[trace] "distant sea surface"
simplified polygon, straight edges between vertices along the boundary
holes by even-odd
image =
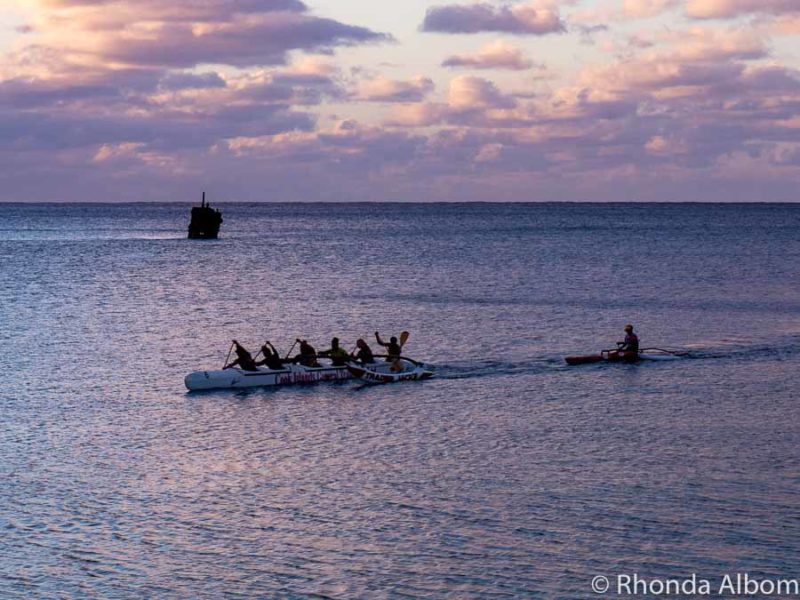
[[[719,578],[726,573],[797,578],[800,537],[800,205],[684,205],[610,204],[221,205],[224,221],[219,241],[185,240],[189,205],[0,205],[0,598],[589,598],[594,575]],[[220,367],[233,337],[254,350],[267,338],[285,352],[299,335],[323,349],[335,334],[350,349],[358,336],[373,342],[376,329],[386,336],[409,330],[407,355],[437,365],[437,378],[427,382],[379,386],[339,384],[188,394],[182,380],[191,371]],[[613,347],[627,321],[635,324],[643,345],[690,351],[690,357],[674,362],[567,367],[562,357]]]

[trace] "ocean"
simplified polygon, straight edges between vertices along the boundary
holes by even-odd
[[[0,411],[0,598],[591,598],[593,578],[635,574],[650,578],[721,577],[739,572],[762,578],[797,577],[800,548],[800,205],[640,204],[227,204],[219,241],[187,241],[189,204],[0,204]],[[434,380],[380,386],[346,382],[280,388],[188,393],[182,381],[187,372],[220,368],[233,337],[254,351],[267,338],[285,352],[299,336],[322,348],[336,335],[349,350],[356,338],[395,335],[410,331],[406,354],[437,367]],[[562,357],[613,348],[627,322],[634,324],[643,344],[689,353],[677,361],[567,366]]]

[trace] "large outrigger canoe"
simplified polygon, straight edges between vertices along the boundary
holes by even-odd
[[[354,362],[349,362],[345,365],[339,366],[328,364],[315,367],[289,363],[281,369],[270,369],[266,367],[257,367],[255,371],[244,370],[237,367],[225,369],[193,372],[186,376],[184,382],[187,389],[191,391],[279,386],[341,381],[357,378],[367,381],[382,383],[430,378],[433,374],[432,369],[419,362],[401,357],[399,368],[395,366],[395,361],[380,362],[364,365]]]

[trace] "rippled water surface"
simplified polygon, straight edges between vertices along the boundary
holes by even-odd
[[[747,573],[796,577],[800,552],[800,205],[227,205],[220,241],[185,241],[188,205],[0,205],[0,411],[0,598],[590,598],[592,576],[635,572],[652,577]],[[408,355],[437,365],[436,380],[374,387],[352,383],[188,394],[182,384],[186,372],[220,366],[233,336],[254,349],[267,338],[286,351],[298,335],[322,347],[333,334],[349,344],[378,330],[388,335],[410,330]],[[644,345],[686,350],[691,356],[674,362],[566,367],[563,356],[612,346],[625,322],[635,322]]]

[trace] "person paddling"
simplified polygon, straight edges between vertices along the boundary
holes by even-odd
[[[373,353],[371,349],[363,339],[357,339],[356,346],[359,351],[351,353],[351,357],[357,360],[362,364],[372,364],[375,362]]]
[[[386,348],[387,355],[386,362],[390,362],[395,361],[400,358],[402,350],[402,346],[398,341],[397,337],[392,336],[389,342],[387,343],[382,340],[378,332],[376,330],[375,335],[378,344]]]
[[[617,353],[626,360],[637,360],[639,351],[639,341],[638,336],[634,333],[632,324],[628,324],[624,327],[625,335],[624,341],[620,342],[617,342]]]
[[[330,358],[333,366],[341,366],[345,365],[349,358],[347,351],[340,347],[339,338],[335,337],[331,339],[331,348],[321,352],[317,355]]]
[[[317,353],[314,347],[309,344],[306,340],[302,340],[298,338],[296,342],[300,344],[299,349],[299,353],[293,360],[293,362],[301,364],[305,366],[314,367],[320,366],[316,359]]]
[[[246,371],[255,371],[257,370],[255,362],[250,352],[248,351],[235,340],[231,340],[234,346],[234,350],[238,358],[231,363],[223,367],[223,369],[229,369],[237,366]]]
[[[270,341],[266,341],[261,349],[264,359],[256,363],[257,366],[264,365],[273,370],[280,370],[284,368],[283,362],[278,352]]]

